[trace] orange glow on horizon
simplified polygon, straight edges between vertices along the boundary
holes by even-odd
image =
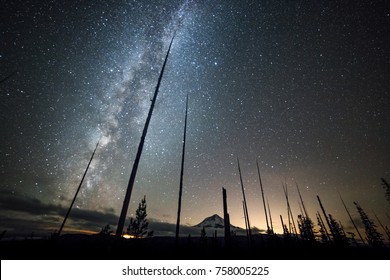
[[[123,233],[122,238],[128,239],[139,238],[144,238],[142,236],[138,236],[131,234],[124,234]]]

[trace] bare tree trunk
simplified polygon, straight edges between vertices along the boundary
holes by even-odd
[[[282,215],[280,215],[280,218],[282,226],[283,232],[285,235],[289,233],[286,232],[286,227],[283,221]]]
[[[252,234],[250,225],[250,221],[249,218],[247,205],[246,200],[245,192],[243,184],[241,171],[239,162],[238,158],[237,158],[239,174],[240,178],[241,188],[242,188],[243,200],[244,209],[246,220],[248,227],[248,232],[250,240],[252,240]]]
[[[323,228],[327,237],[330,242],[331,240],[330,236],[323,221],[321,216],[319,212],[317,210],[317,213],[319,220],[321,223],[322,228]]]
[[[271,231],[273,234],[274,232],[272,220],[271,212],[268,200],[267,199],[267,204],[270,221]]]
[[[326,221],[330,230],[331,234],[333,238],[334,241],[334,233],[331,225],[327,215],[320,199],[318,195],[317,194],[317,198],[321,208]]]
[[[288,195],[287,185],[284,185],[282,184],[285,195],[286,200],[287,204],[288,215],[289,225],[289,229],[291,233],[290,223],[291,225],[290,219],[290,215],[291,217],[291,218],[293,226],[293,230],[296,237],[297,237],[297,232],[295,224],[294,219],[289,202]]]
[[[388,238],[389,242],[390,240],[390,234],[389,230],[385,228],[377,216],[373,210],[373,213],[377,220],[380,225],[386,234]]]
[[[304,214],[303,209],[299,200],[298,203],[300,211],[302,217],[306,218],[305,213]]]
[[[223,194],[223,203],[224,221],[224,231],[225,245],[227,248],[230,244],[230,219],[227,208],[227,193],[225,188],[222,188]]]
[[[309,218],[309,216],[304,203],[299,189],[298,184],[296,184],[296,185],[300,199],[302,205],[306,218]]]
[[[265,214],[267,229],[267,234],[270,234],[271,230],[269,225],[267,211],[265,203],[265,200],[263,188],[262,181],[259,168],[258,162],[257,158],[256,160],[257,167],[258,173],[260,186],[261,190],[263,205]]]
[[[248,243],[250,243],[250,238],[249,227],[248,223],[246,210],[245,207],[244,201],[242,201],[243,206],[244,220],[245,220],[246,234],[248,239]]]
[[[305,215],[305,219],[308,220],[309,220],[310,223],[311,221],[311,220],[306,209],[304,202],[301,195],[300,190],[298,186],[298,184],[296,184],[296,185],[300,199]],[[310,233],[313,237],[314,235],[313,229],[311,226],[310,231]]]
[[[92,161],[99,144],[100,140],[99,140],[95,148],[89,161],[86,169],[81,180],[76,192],[69,208],[61,225],[59,230],[57,234],[57,236],[60,236],[61,233],[65,224],[70,213],[74,203],[76,199],[80,189],[84,180],[90,165]]]
[[[143,148],[144,143],[153,111],[159,90],[165,67],[167,62],[171,47],[173,42],[174,36],[173,36],[168,49],[158,80],[154,95],[152,101],[148,115],[145,124],[134,162],[128,185],[123,204],[116,232],[116,235],[118,238],[122,236],[125,221],[131,197],[133,187],[138,168],[139,163]]]
[[[182,153],[181,169],[180,178],[179,196],[178,201],[178,211],[177,215],[176,232],[176,245],[178,245],[179,239],[180,216],[181,212],[182,190],[183,188],[183,179],[184,167],[185,151],[186,137],[187,123],[188,103],[188,96],[187,94],[186,103],[185,119],[184,128],[183,142]]]
[[[347,213],[350,219],[350,220],[352,223],[360,238],[362,242],[366,247],[367,245],[364,240],[354,221],[353,220],[351,215],[342,198],[340,192],[339,194],[340,198]]]

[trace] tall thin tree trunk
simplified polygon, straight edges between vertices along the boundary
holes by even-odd
[[[298,203],[300,211],[302,217],[306,218],[305,213],[303,211],[303,207],[302,209],[301,203],[299,200]]]
[[[367,245],[364,240],[354,221],[353,220],[353,219],[347,207],[342,198],[340,192],[339,194],[340,198],[345,209],[350,219],[350,220],[358,234],[360,239],[365,246],[367,246]]]
[[[186,137],[187,123],[188,103],[188,96],[187,94],[186,103],[185,117],[184,130],[183,138],[182,157],[181,165],[180,182],[179,192],[178,205],[177,221],[176,226],[176,245],[178,245],[179,239],[180,216],[181,212],[182,190],[183,188],[183,179],[184,167],[185,151]]]
[[[296,185],[300,199],[302,205],[306,218],[310,219],[309,218],[309,216],[304,203],[299,189],[298,184],[296,184]]]
[[[319,212],[317,210],[317,215],[321,224],[322,228],[323,228],[327,237],[330,242],[331,240],[330,236],[328,232],[321,216]]]
[[[257,158],[256,161],[257,167],[259,180],[261,191],[263,204],[266,221],[267,229],[267,234],[269,234],[271,233],[270,229],[271,230],[269,225],[267,211],[265,201],[264,193],[260,171],[259,166]]]
[[[238,158],[237,158],[239,174],[240,178],[241,188],[242,188],[243,200],[245,216],[247,221],[246,221],[248,225],[248,231],[250,240],[252,240],[252,234],[250,224],[246,199],[245,192],[243,184],[241,171],[239,162]]]
[[[85,171],[79,185],[73,199],[67,212],[62,223],[58,232],[57,235],[58,237],[61,234],[64,226],[70,213],[74,203],[76,199],[82,185],[87,173],[89,169],[89,167],[92,161],[99,144],[100,140],[99,138],[99,140],[97,143],[95,148],[89,161]]]
[[[249,244],[250,242],[250,236],[249,227],[248,223],[247,214],[244,201],[242,201],[243,209],[245,224],[246,229],[246,233],[248,240]]]
[[[230,218],[228,213],[227,200],[227,193],[225,188],[222,188],[223,196],[223,203],[224,221],[224,231],[225,245],[227,248],[230,244]]]
[[[132,191],[136,176],[140,159],[149,125],[155,104],[159,90],[164,71],[168,58],[170,51],[174,38],[173,36],[168,49],[158,80],[153,98],[151,104],[150,108],[145,124],[134,162],[128,185],[123,204],[116,232],[116,237],[122,237],[124,225],[129,205],[131,198]]]
[[[389,241],[390,241],[390,233],[384,226],[381,222],[379,218],[377,216],[374,211],[372,211],[378,222],[387,236]]]
[[[305,215],[305,219],[309,221],[310,223],[311,221],[311,220],[308,214],[308,211],[306,209],[302,196],[300,192],[300,190],[297,183],[296,184],[296,185],[300,199]],[[310,228],[310,233],[313,237],[314,235],[313,229],[311,226]]]
[[[291,215],[291,218],[293,226],[293,230],[296,237],[297,237],[297,232],[295,224],[294,219],[291,208],[289,203],[288,194],[287,185],[284,185],[282,184],[284,191],[286,199],[287,205],[288,216],[289,224],[289,230],[291,233],[290,223],[291,225],[290,217]]]
[[[271,212],[268,200],[267,198],[267,204],[269,216],[270,220],[271,232],[274,233],[274,230],[273,225]]]
[[[321,201],[318,195],[317,194],[317,198],[321,208],[326,221],[330,230],[331,234],[333,238],[334,241],[335,235],[334,233],[331,225],[327,215]]]
[[[281,224],[282,224],[283,233],[286,235],[288,234],[287,229],[287,228],[284,223],[283,220],[282,215],[280,215]]]

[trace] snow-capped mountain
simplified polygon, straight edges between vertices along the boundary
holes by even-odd
[[[210,228],[224,228],[224,219],[219,216],[220,215],[215,214],[211,216],[206,218],[200,223],[194,226],[194,227],[198,227],[203,228],[201,227]],[[230,224],[231,228],[238,228],[238,227],[231,225]]]

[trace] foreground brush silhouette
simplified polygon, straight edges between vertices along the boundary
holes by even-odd
[[[318,260],[336,260],[340,259],[369,260],[390,259],[390,249],[386,247],[377,248],[360,245],[341,245],[333,243],[325,244],[317,241],[307,242],[295,238],[277,235],[257,234],[252,235],[251,243],[248,243],[247,236],[231,236],[230,241],[227,246],[223,237],[219,237],[215,234],[211,237],[207,236],[199,237],[180,237],[177,244],[175,237],[157,237],[126,239],[122,238],[118,241],[114,235],[107,235],[97,234],[93,235],[75,234],[66,234],[55,239],[0,241],[0,259],[49,259],[66,260],[89,259],[95,260],[146,259],[158,259],[162,260],[179,259],[197,260],[208,259],[235,259],[240,260],[244,259],[275,260],[303,260],[307,259]]]

